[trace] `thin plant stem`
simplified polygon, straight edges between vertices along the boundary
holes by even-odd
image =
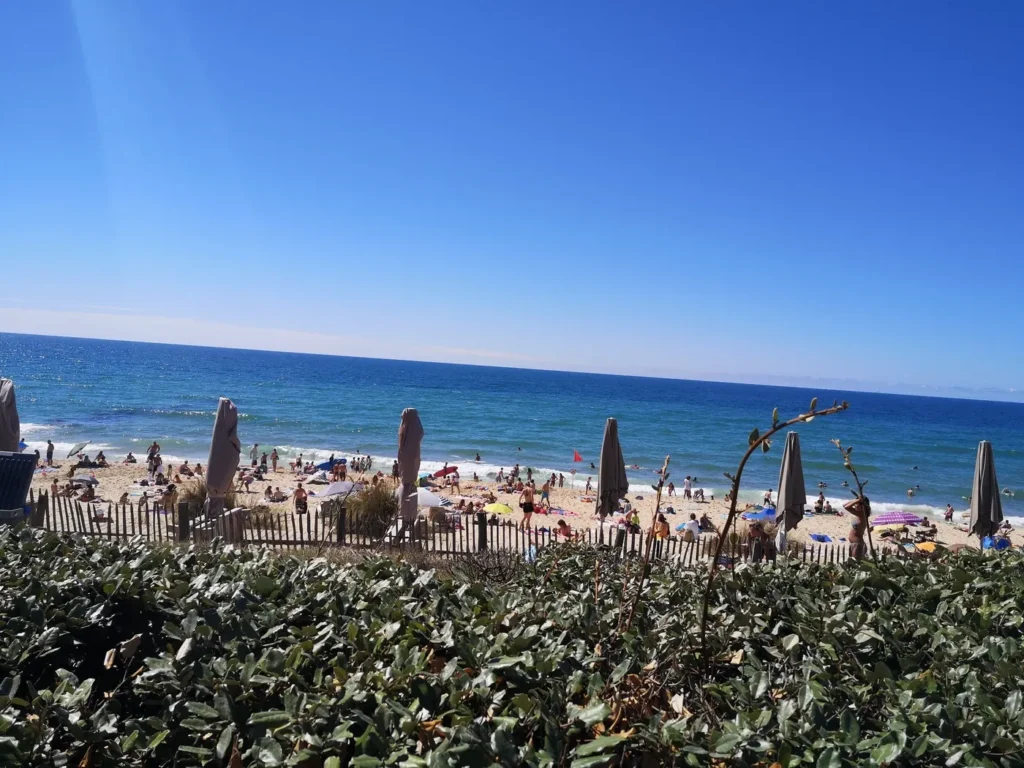
[[[773,418],[773,426],[767,433],[761,434],[755,429],[751,434],[748,447],[739,464],[735,476],[726,475],[732,480],[730,510],[718,540],[708,572],[708,577],[704,592],[700,633],[701,658],[704,664],[704,669],[708,668],[706,656],[706,632],[711,593],[722,552],[738,512],[738,497],[743,471],[751,455],[766,443],[770,446],[770,440],[777,432],[799,423],[807,423],[817,417],[828,416],[846,410],[849,403],[835,403],[831,407],[816,411],[817,398],[815,397],[808,412],[781,423],[777,419],[777,408]]]

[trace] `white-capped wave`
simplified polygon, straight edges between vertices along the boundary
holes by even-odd
[[[54,425],[41,424],[26,422],[20,422],[20,429],[22,436],[28,433],[55,429]]]
[[[72,442],[58,441],[54,441],[54,458],[64,459],[68,452],[78,443]],[[91,443],[82,451],[91,456],[100,451],[111,451],[116,450],[111,446],[104,443]],[[38,449],[40,453],[45,454],[47,447],[47,441],[25,440],[28,447],[27,452],[32,452]]]

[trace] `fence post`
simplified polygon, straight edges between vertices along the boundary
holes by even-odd
[[[488,530],[487,514],[482,511],[476,513],[476,522],[478,543],[477,541],[478,551],[482,552],[487,550],[488,546],[487,538]]]
[[[29,526],[44,529],[46,520],[48,516],[49,498],[47,491],[41,491],[35,501],[29,519]]]
[[[184,542],[188,542],[190,538],[190,525],[189,508],[187,502],[179,502],[177,506],[177,540],[179,543]]]
[[[623,552],[625,545],[625,538],[626,532],[624,528],[618,528],[616,532],[616,536],[614,544],[614,549],[621,554]]]
[[[336,539],[338,545],[344,545],[346,542],[346,507],[344,503],[340,503],[337,514],[337,524]]]

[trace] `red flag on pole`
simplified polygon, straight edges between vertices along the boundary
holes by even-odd
[[[579,453],[579,452],[574,449],[573,463],[574,462],[582,462],[583,460],[582,456]]]

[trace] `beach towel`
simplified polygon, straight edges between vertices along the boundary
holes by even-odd
[[[832,540],[828,535],[817,533],[810,534],[812,540],[821,543],[830,543]]]

